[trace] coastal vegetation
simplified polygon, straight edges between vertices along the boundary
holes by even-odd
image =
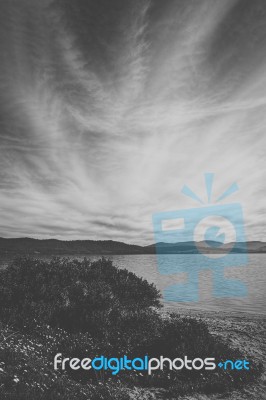
[[[173,371],[166,368],[154,371],[150,376],[143,371],[121,371],[115,376],[109,371],[94,372],[81,370],[54,370],[53,361],[55,354],[61,353],[68,357],[96,357],[102,355],[109,357],[121,357],[125,355],[132,358],[148,356],[158,358],[162,355],[171,359],[178,357],[199,358],[213,357],[221,361],[244,358],[240,350],[230,347],[228,343],[210,333],[205,322],[193,318],[162,312],[160,293],[154,285],[126,270],[116,268],[111,261],[104,258],[92,262],[88,259],[80,260],[72,260],[65,258],[54,258],[50,261],[24,257],[15,259],[6,269],[0,271],[0,398],[4,400],[74,400],[105,400],[153,399],[155,389],[164,398],[176,398],[186,394],[201,393],[206,394],[229,391],[249,384],[260,375],[262,368],[259,363],[253,362],[249,370],[216,369],[212,371],[200,370],[185,370]]]

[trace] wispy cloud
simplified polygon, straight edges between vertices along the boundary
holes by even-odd
[[[234,181],[238,182],[240,191],[231,198],[243,204],[246,220],[248,239],[265,239],[264,174],[265,167],[266,85],[264,46],[266,33],[263,17],[266,7],[262,0],[253,2],[206,0],[202,1],[100,0],[94,3],[80,1],[25,1],[1,2],[0,46],[1,52],[0,81],[0,158],[1,218],[2,236],[21,236],[105,239],[123,240],[136,243],[148,243],[153,241],[151,218],[153,212],[195,206],[179,193],[185,182],[205,199],[203,173],[211,171],[216,173],[214,195],[218,196]]]

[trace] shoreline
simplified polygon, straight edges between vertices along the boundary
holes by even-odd
[[[208,395],[198,394],[193,394],[193,396],[181,396],[179,400],[261,400],[266,399],[266,375],[264,358],[266,353],[266,342],[265,338],[266,326],[266,317],[262,315],[251,314],[243,312],[240,314],[223,311],[211,311],[188,309],[184,307],[174,308],[164,306],[161,311],[163,316],[173,312],[178,314],[183,317],[191,317],[206,323],[212,336],[218,336],[228,343],[234,348],[239,348],[246,357],[255,361],[259,361],[263,363],[263,371],[261,376],[256,382],[244,386],[242,390],[236,390],[232,392],[223,394],[212,394]],[[155,399],[161,399],[157,392]]]
[[[245,320],[265,320],[266,323],[266,315],[258,313],[252,312],[238,311],[227,311],[211,309],[196,308],[182,307],[171,306],[169,302],[167,303],[163,303],[163,310],[167,312],[177,312],[178,314],[195,316],[201,315],[205,317],[209,316],[209,317],[213,316],[216,318],[229,318]]]

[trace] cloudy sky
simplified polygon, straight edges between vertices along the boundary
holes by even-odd
[[[110,239],[139,244],[148,244],[154,241],[152,226],[152,213],[199,206],[180,192],[185,183],[194,190],[203,201],[207,201],[204,179],[204,172],[214,172],[213,200],[217,199],[233,182],[237,182],[240,190],[222,203],[241,202],[244,211],[246,231],[248,240],[266,240],[265,231],[266,208],[265,204],[266,94],[266,6],[265,0],[54,0],[2,0],[0,4],[0,214],[0,236],[72,239]]]

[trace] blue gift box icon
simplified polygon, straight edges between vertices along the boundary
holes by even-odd
[[[184,209],[166,212],[154,213],[153,218],[153,224],[156,246],[158,269],[161,274],[171,275],[185,272],[187,276],[187,282],[183,284],[176,284],[169,287],[164,291],[164,298],[169,301],[198,301],[199,297],[198,288],[198,282],[199,272],[203,270],[211,270],[213,274],[213,297],[234,297],[245,296],[247,292],[245,284],[237,279],[224,279],[224,267],[244,266],[248,262],[242,208],[239,203],[225,204],[212,205],[208,204],[198,208]],[[205,174],[208,198],[210,201],[213,174]],[[234,183],[218,200],[223,199],[238,189]],[[200,200],[189,188],[184,187],[182,192],[195,199]],[[187,258],[187,262],[181,262],[177,254],[194,254]]]

